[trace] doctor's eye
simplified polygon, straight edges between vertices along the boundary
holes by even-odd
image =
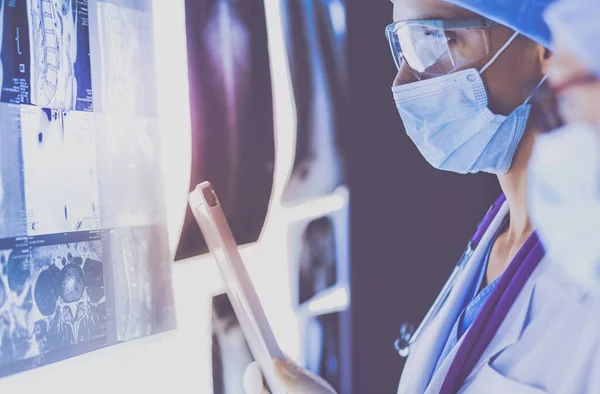
[[[439,29],[432,29],[424,28],[423,34],[427,37],[429,38],[433,38],[441,40],[446,39],[446,35],[444,31]]]
[[[447,31],[445,32],[444,32],[446,40],[449,44],[452,43],[456,43],[457,41],[457,33],[453,31]]]

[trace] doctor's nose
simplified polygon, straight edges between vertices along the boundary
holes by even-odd
[[[403,61],[393,82],[393,87],[397,86],[402,85],[409,83],[415,82],[418,80],[415,76],[413,72],[405,61]]]

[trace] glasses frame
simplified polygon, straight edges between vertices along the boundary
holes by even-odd
[[[396,54],[401,53],[395,50],[392,38],[400,28],[413,25],[451,31],[466,30],[485,29],[500,25],[496,22],[487,18],[480,18],[456,19],[440,20],[422,19],[400,21],[392,23],[386,27],[385,32],[395,64],[398,70],[400,69],[403,57]]]

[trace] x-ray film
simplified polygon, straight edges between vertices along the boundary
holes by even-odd
[[[110,305],[115,321],[110,334],[111,342],[121,342],[135,339],[175,328],[175,318],[171,285],[170,263],[168,250],[165,246],[167,242],[167,234],[161,226],[156,227],[122,228],[106,230],[104,234],[106,259],[110,262],[107,267],[107,285],[110,291]]]
[[[288,233],[289,257],[291,264],[290,272],[292,294],[296,307],[300,307],[320,296],[326,291],[337,288],[349,290],[349,282],[348,207],[346,206],[340,210],[323,217],[291,223]]]
[[[0,376],[36,367],[42,364],[74,356],[106,345],[106,316],[102,248],[99,231],[83,233],[55,235],[34,238],[20,238],[0,241],[0,261],[1,265],[0,286]]]
[[[31,106],[22,106],[21,123],[25,181],[26,204],[28,221],[28,236],[100,229],[100,222],[95,135],[94,130],[94,115],[82,112],[38,108]]]
[[[35,325],[35,343],[40,354],[106,336],[106,314],[104,280],[104,265],[102,253],[102,244],[99,240],[99,234],[90,233],[90,239],[95,235],[97,240],[35,247],[31,247],[31,275],[34,304],[32,319]]]
[[[283,3],[288,57],[290,64],[297,118],[297,136],[295,158],[293,170],[283,196],[284,203],[292,204],[332,193],[344,180],[343,149],[339,139],[346,127],[348,105],[349,101],[348,96],[345,44],[346,31],[345,4],[340,0],[288,0]]]
[[[160,129],[155,122],[139,117],[114,116],[100,115],[96,119],[95,136],[98,158],[98,174],[100,205],[103,228],[135,227],[160,224],[166,216],[165,207],[165,194],[163,189],[161,161]]]
[[[151,13],[152,9],[152,0],[90,0],[90,6],[94,2],[99,2],[112,4],[119,7],[127,9],[133,9],[148,12],[146,13]]]
[[[263,1],[253,0],[186,0],[188,57],[190,85],[190,101],[192,110],[192,168],[190,191],[203,181],[210,181],[218,195],[235,238],[240,245],[256,242],[262,230],[270,202],[273,180],[275,150],[271,80],[265,12]],[[208,251],[192,212],[188,207],[176,259],[185,259]]]
[[[0,0],[0,36],[1,40],[0,57],[2,76],[0,83],[2,91],[1,101],[19,104],[30,104],[42,107],[86,111],[92,111],[93,107],[89,34],[88,0]]]
[[[88,0],[72,0],[0,0],[0,377],[59,361],[104,347],[173,329],[176,324],[174,309],[159,126],[156,114],[155,63],[150,0]],[[99,95],[92,98],[92,68]],[[93,51],[90,44],[89,31],[93,32]]]
[[[227,295],[223,294],[214,297],[212,301],[212,346],[213,390],[214,394],[237,394],[245,392],[243,386],[244,373],[246,369],[254,360],[249,346],[231,303]]]
[[[27,222],[25,211],[25,204],[22,154],[20,128],[20,114],[18,106],[0,103],[0,223],[0,239],[14,237],[25,234]]]
[[[154,48],[152,14],[142,9],[150,7],[143,2],[132,4],[134,8],[121,6],[108,2],[94,1],[95,7],[90,10],[90,17],[97,21],[90,32],[91,49],[95,60],[92,72],[94,87],[94,108],[96,112],[114,114],[143,116],[156,118],[157,105],[154,60]]]
[[[322,377],[332,385],[337,392],[341,392],[340,387],[342,377],[341,374],[341,363],[346,361],[342,359],[341,349],[340,332],[341,327],[339,314],[328,314],[309,318],[306,322],[306,330],[304,338],[305,348],[306,368],[311,371]]]
[[[332,286],[337,282],[338,278],[337,272],[338,268],[338,262],[334,224],[332,219],[328,217],[324,217],[311,221],[306,227],[302,236],[302,250],[298,262],[299,284],[298,286],[299,290],[298,295],[299,303],[303,303],[311,299],[318,293]]]
[[[32,285],[30,277],[30,270],[29,253],[27,242],[0,242],[0,262],[1,266],[0,285],[0,372],[3,365],[24,359],[31,349],[33,332],[26,322],[33,308],[32,299]]]

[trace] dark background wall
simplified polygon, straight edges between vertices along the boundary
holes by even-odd
[[[392,4],[386,0],[348,0],[348,35],[352,120],[344,141],[349,154],[349,182],[351,189],[352,315],[353,371],[353,393],[395,393],[403,362],[393,348],[393,343],[403,322],[408,321],[418,324],[429,308],[489,206],[500,193],[496,178],[488,175],[462,176],[436,171],[427,164],[404,132],[390,90],[396,72],[384,33],[385,26],[392,21]]]

